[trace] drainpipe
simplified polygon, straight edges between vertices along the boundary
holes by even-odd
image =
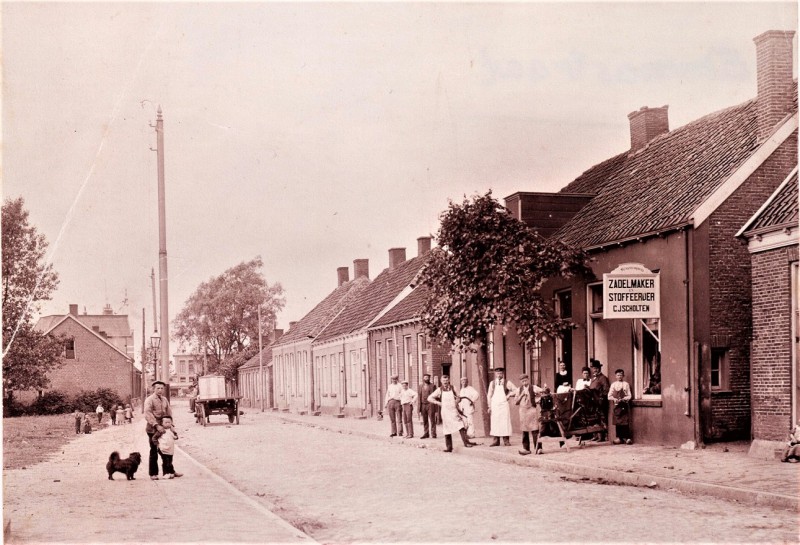
[[[686,387],[687,397],[685,415],[693,419],[694,439],[697,446],[702,445],[699,405],[699,364],[697,360],[693,332],[694,315],[693,308],[693,228],[687,227],[684,232],[685,260],[685,296],[687,321],[686,325],[687,347],[687,379],[688,383]]]
[[[346,369],[347,365],[346,360],[346,354],[345,341],[343,337],[342,348],[342,356],[340,372],[343,379],[340,381],[341,387],[341,394],[339,418],[344,417],[344,406],[347,401],[348,392],[347,387],[347,374]]]

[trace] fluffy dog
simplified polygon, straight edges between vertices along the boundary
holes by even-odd
[[[125,459],[121,459],[118,452],[115,451],[110,454],[109,460],[106,466],[109,480],[113,480],[113,473],[118,472],[124,473],[128,480],[135,480],[134,475],[141,463],[141,456],[139,452],[134,452],[130,453],[129,457]]]

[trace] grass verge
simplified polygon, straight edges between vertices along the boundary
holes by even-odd
[[[3,469],[20,469],[44,461],[50,455],[58,451],[62,446],[76,437],[74,426],[74,418],[71,413],[60,415],[34,416],[25,416],[2,419],[3,433]]]

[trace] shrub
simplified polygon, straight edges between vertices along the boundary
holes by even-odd
[[[4,398],[3,409],[3,417],[13,417],[24,416],[29,413],[29,406],[21,403],[12,397],[12,399]]]
[[[65,393],[59,390],[51,390],[41,395],[30,407],[31,414],[44,415],[62,414],[70,412],[73,410],[71,401]]]
[[[80,392],[73,398],[72,405],[72,409],[78,409],[84,412],[94,413],[98,404],[102,404],[103,408],[107,411],[114,405],[121,404],[123,401],[116,391],[106,388],[100,388],[93,391],[85,390]]]

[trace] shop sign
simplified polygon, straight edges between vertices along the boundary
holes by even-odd
[[[611,319],[660,318],[660,273],[654,273],[639,263],[624,263],[611,272],[603,274],[603,319]]]

